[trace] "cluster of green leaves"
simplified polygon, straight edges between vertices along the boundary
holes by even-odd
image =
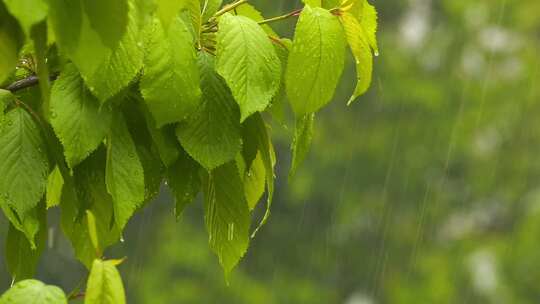
[[[91,271],[85,301],[89,303],[123,303],[123,289],[113,261],[102,261],[104,250],[121,239],[122,231],[130,218],[156,196],[164,180],[176,197],[176,216],[201,192],[204,196],[205,218],[211,248],[217,255],[226,275],[232,270],[247,250],[250,238],[269,218],[274,186],[275,155],[267,122],[276,108],[286,108],[287,99],[297,120],[293,151],[292,175],[309,150],[315,113],[331,101],[343,70],[347,42],[357,63],[358,84],[351,101],[366,91],[371,80],[372,54],[376,52],[376,10],[365,0],[307,1],[302,9],[282,17],[267,19],[245,0],[239,0],[222,6],[221,0],[117,0],[113,1],[3,0],[0,4],[0,83],[24,82],[38,76],[40,85],[19,90],[15,85],[0,91],[0,206],[10,222],[6,250],[8,268],[17,284],[1,298],[8,303],[16,303],[17,294],[37,294],[54,299],[51,303],[64,303],[57,290],[34,281],[20,281],[32,277],[46,238],[46,213],[49,208],[60,206],[62,230],[72,244],[77,258]],[[293,41],[280,37],[267,24],[297,14],[299,18]],[[252,230],[253,211],[266,192],[266,212]]]

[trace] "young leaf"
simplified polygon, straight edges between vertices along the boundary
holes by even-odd
[[[352,103],[357,97],[365,93],[371,84],[373,65],[373,58],[366,33],[358,21],[352,14],[345,12],[340,17],[348,42],[356,62],[357,84],[354,92],[348,102],[348,104]]]
[[[54,207],[60,204],[60,202],[64,180],[60,170],[57,165],[53,170],[48,176],[46,192],[46,205],[47,209]]]
[[[279,59],[266,33],[254,20],[243,16],[236,16],[227,13],[220,18],[217,39],[217,55],[216,68],[219,74],[224,78],[241,110],[241,122],[257,111],[264,111],[279,88],[281,76],[281,67]]]
[[[45,0],[3,0],[8,10],[12,15],[18,19],[22,27],[27,35],[29,35],[31,30],[32,26],[45,19],[48,9],[47,4]]]
[[[375,7],[366,0],[362,0],[365,2],[361,7],[361,12],[356,16],[362,27],[366,33],[367,39],[376,56],[378,55],[378,48],[376,34],[378,25],[377,20],[377,13]]]
[[[144,62],[144,70],[140,84],[141,92],[153,117],[159,128],[166,124],[182,121],[196,110],[200,103],[201,91],[199,85],[199,74],[193,38],[186,25],[180,17],[176,17],[172,21],[169,29],[166,33],[157,19],[153,20],[145,34],[147,50]]]
[[[7,11],[3,3],[0,0],[0,45],[2,46],[0,49],[0,83],[3,83],[6,79],[15,69],[17,62],[20,48],[21,48],[24,42],[24,35],[17,22]]]
[[[316,112],[331,100],[344,67],[345,42],[343,32],[338,18],[325,9],[319,8],[312,8],[306,5],[301,14],[296,29],[292,49],[289,56],[286,78],[286,88],[288,97],[293,109],[297,116]]]
[[[259,11],[253,6],[248,3],[247,3],[235,8],[235,13],[238,15],[244,16],[249,18],[257,22],[259,22],[265,19],[260,11]],[[279,36],[268,24],[264,24],[261,26],[266,33],[270,36],[275,37],[279,37]]]
[[[215,252],[224,271],[226,276],[229,274],[246,252],[249,240],[249,228],[250,224],[249,209],[245,198],[243,185],[237,168],[235,162],[230,162],[212,171],[209,175],[205,191],[205,221],[209,236],[209,241],[211,249]]]
[[[110,127],[112,114],[109,106],[100,107],[99,101],[90,93],[79,74],[74,65],[68,64],[65,67],[63,72],[55,82],[51,94],[51,123],[64,148],[64,153],[68,166],[72,169],[82,161],[92,152],[96,149],[103,140],[107,133]]]
[[[180,11],[185,10],[189,12],[192,23],[194,28],[198,33],[201,23],[201,7],[200,0],[157,0],[156,2],[157,6],[156,13],[157,16],[160,20],[163,25],[164,29],[169,29],[169,26],[178,15]]]
[[[121,230],[135,211],[145,199],[145,184],[143,168],[131,135],[128,129],[122,113],[114,113],[110,134],[107,138],[107,145],[106,180],[107,190],[112,196],[114,203],[114,211],[116,223]]]
[[[16,108],[9,112],[0,124],[0,173],[0,195],[5,203],[10,206],[19,214],[24,214],[38,204],[45,191],[49,167],[48,159],[45,153],[45,145],[39,128],[29,113],[21,108]]]
[[[89,21],[90,25],[96,32],[106,46],[112,49],[116,46],[125,33],[128,22],[128,0],[82,0],[84,9]]]
[[[167,177],[168,185],[174,194],[175,200],[175,214],[178,220],[186,206],[193,201],[201,189],[201,185],[199,173],[201,168],[199,164],[196,162],[184,152],[183,152],[172,166],[169,167],[167,171]]]
[[[311,145],[313,134],[314,119],[315,115],[313,114],[308,114],[296,120],[295,133],[292,146],[292,162],[289,174],[289,179],[292,179],[296,173],[296,171],[300,165],[304,160],[308,153]]]
[[[322,5],[322,1],[324,0],[302,0],[305,4],[310,6],[313,7],[321,7]]]
[[[240,150],[241,145],[239,115],[238,107],[235,103],[229,89],[222,78],[214,71],[214,60],[211,55],[204,53],[200,53],[199,58],[199,66],[201,79],[202,97],[202,104],[197,110],[189,119],[178,126],[176,133],[182,145],[188,154],[205,168],[211,170],[233,159]]]
[[[88,280],[85,296],[85,304],[126,304],[124,288],[121,277],[116,267],[119,261],[108,260],[110,261],[103,261],[96,258],[93,263]]]
[[[17,283],[5,292],[0,299],[0,303],[5,304],[26,304],[30,303],[49,304],[68,304],[67,299],[63,291],[56,286],[48,285],[36,280],[25,280]]]

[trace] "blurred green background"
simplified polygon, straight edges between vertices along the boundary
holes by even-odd
[[[274,125],[273,132],[279,159],[277,171],[278,185],[271,219],[251,244],[248,253],[232,276],[228,287],[217,260],[208,248],[200,201],[189,207],[179,223],[172,214],[173,199],[165,188],[159,198],[131,221],[121,243],[108,253],[113,257],[127,256],[127,261],[121,266],[129,302],[137,304],[158,303],[322,303],[326,304],[437,303],[539,303],[540,299],[540,42],[540,0],[378,0],[373,2],[379,11],[379,39],[381,54],[376,60],[372,89],[351,106],[344,105],[354,87],[354,68],[351,57],[334,102],[317,116],[314,141],[311,153],[291,184],[287,182],[289,148],[294,124]],[[38,278],[69,290],[77,285],[85,270],[73,258],[68,244],[54,227],[49,230],[49,246],[40,263]],[[301,6],[299,0],[257,0],[252,2],[270,18]],[[290,37],[294,26],[293,20],[276,25],[278,32]],[[8,275],[3,264],[0,273],[2,291],[9,286]],[[58,215],[53,212],[50,216],[52,223]]]

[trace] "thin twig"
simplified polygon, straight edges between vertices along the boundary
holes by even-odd
[[[31,75],[26,78],[16,81],[6,87],[6,90],[8,90],[14,93],[14,92],[18,91],[37,85],[39,82],[39,77],[35,75]],[[49,76],[50,80],[51,81],[55,81],[58,76],[58,74],[52,74]]]
[[[277,21],[288,19],[288,18],[298,16],[302,11],[302,9],[298,9],[296,10],[284,15],[271,18],[259,21],[258,24],[262,25],[265,24]]]

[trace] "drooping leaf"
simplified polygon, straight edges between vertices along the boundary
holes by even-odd
[[[11,103],[15,99],[14,95],[9,91],[8,90],[0,89],[0,121],[2,120],[4,116],[4,112],[10,102]]]
[[[13,208],[9,206],[0,198],[1,208],[4,214],[12,225],[18,230],[23,233],[30,244],[31,248],[35,248],[37,247],[35,239],[36,235],[40,229],[40,210],[41,210],[39,205],[26,212],[22,214],[17,214]]]
[[[104,261],[98,259],[94,260],[88,280],[85,296],[85,304],[126,304],[124,288],[121,277],[116,267],[119,263],[119,261],[112,260]]]
[[[144,62],[144,71],[140,84],[141,91],[146,103],[156,122],[158,127],[168,124],[181,121],[194,112],[200,103],[201,91],[199,85],[199,74],[193,38],[186,25],[180,17],[176,17],[171,21],[169,30],[165,33],[159,20],[154,19],[145,34],[147,50]]]
[[[23,214],[36,206],[44,194],[49,170],[49,166],[48,159],[45,153],[45,145],[39,127],[30,114],[21,108],[16,108],[6,114],[4,119],[0,124],[0,173],[0,194],[3,198],[3,202],[14,209],[19,214]]]
[[[313,135],[314,120],[315,114],[308,114],[296,120],[295,132],[293,141],[292,146],[292,162],[289,174],[289,180],[296,174],[296,171],[300,165],[305,159],[310,149]]]
[[[68,304],[67,299],[63,291],[56,286],[48,285],[36,280],[23,280],[14,285],[4,293],[0,299],[0,303],[5,304],[26,304],[30,303],[41,304]]]
[[[224,270],[226,277],[229,274],[246,252],[249,240],[249,228],[250,224],[249,209],[245,197],[242,181],[237,168],[235,162],[230,162],[212,171],[209,175],[205,191],[205,221],[209,236],[210,247],[217,255],[220,263]]]
[[[110,132],[107,138],[107,147],[106,180],[107,190],[113,198],[115,219],[116,223],[121,230],[134,212],[145,200],[145,185],[143,168],[134,143],[123,116],[122,113],[114,113]]]
[[[21,48],[24,42],[24,35],[16,20],[8,13],[4,4],[0,0],[0,45],[2,46],[0,49],[0,83],[3,83],[7,78],[15,69],[17,62],[20,48]]]
[[[92,152],[98,147],[110,129],[112,113],[108,105],[101,107],[99,101],[91,94],[74,66],[70,64],[65,66],[64,70],[59,79],[56,80],[52,89],[51,98],[51,123],[64,148],[64,152],[67,163],[71,169],[82,161]]]
[[[192,116],[186,121],[180,124],[177,129],[177,135],[182,145],[188,154],[208,170],[215,168],[233,159],[240,150],[241,145],[240,132],[240,116],[238,108],[225,82],[214,70],[214,60],[211,55],[204,53],[200,53],[199,58],[199,66],[201,79],[202,97],[202,104]]]
[[[297,116],[316,112],[331,100],[343,70],[344,65],[345,41],[342,28],[338,18],[325,9],[319,8],[312,8],[306,5],[301,14],[296,29],[292,49],[289,56],[286,78],[286,88],[288,97],[292,107]]]
[[[30,242],[23,232],[19,230],[10,223],[5,243],[6,255],[6,266],[14,281],[19,281],[31,278],[34,276],[38,261],[45,246],[46,238],[46,217],[44,208],[40,208],[40,210],[34,213],[36,215],[34,220],[38,223],[39,231],[35,241]]]
[[[128,0],[82,0],[83,6],[90,25],[100,37],[102,42],[108,47],[112,49],[116,46],[125,33],[128,22]]]
[[[48,0],[49,4],[49,21],[52,26],[55,38],[60,50],[75,64],[80,71],[82,75],[92,75],[96,68],[109,57],[112,51],[111,48],[105,45],[102,40],[92,27],[80,1]]]
[[[46,0],[3,0],[8,10],[12,15],[18,19],[22,27],[27,35],[29,35],[31,30],[32,26],[45,19],[48,9]]]
[[[143,52],[141,45],[140,29],[138,24],[137,7],[132,2],[128,0],[127,30],[114,48],[107,46],[99,35],[91,25],[89,19],[80,2],[76,1],[50,0],[49,5],[51,22],[57,42],[60,48],[76,65],[89,89],[101,102],[105,102],[128,85],[142,68]]]
[[[146,110],[144,110],[145,116],[147,120],[147,126],[151,136],[160,156],[161,160],[166,167],[171,166],[178,158],[180,154],[179,149],[180,149],[178,141],[176,138],[174,126],[165,126],[160,129],[155,127],[155,123],[150,113]]]
[[[102,103],[108,100],[130,84],[130,82],[137,76],[143,65],[143,61],[144,53],[142,45],[142,37],[138,21],[136,7],[132,1],[128,1],[129,8],[127,30],[117,46],[96,66],[86,72],[79,67],[79,68],[84,79],[91,91]],[[117,2],[123,0],[113,0]],[[89,2],[94,0],[85,0]],[[102,1],[110,1],[108,0],[99,0]]]
[[[246,171],[243,178],[244,182],[244,189],[246,198],[250,211],[254,209],[257,205],[263,195],[265,190],[266,180],[266,171],[264,163],[261,156],[259,151],[256,156],[251,163],[251,166]]]
[[[261,221],[252,234],[253,237],[257,232],[267,221],[270,215],[274,191],[274,168],[276,160],[275,153],[267,128],[266,124],[260,114],[255,114],[246,120],[243,126],[243,130],[244,146],[250,150],[254,149],[248,147],[256,147],[257,155],[260,155],[263,164],[265,169],[265,176],[267,191],[268,190],[266,211]],[[246,171],[248,172],[253,169],[253,163],[250,163],[248,158],[246,165]]]
[[[346,36],[348,42],[354,57],[356,65],[357,83],[355,90],[348,102],[348,104],[352,103],[357,97],[365,93],[371,84],[373,65],[373,58],[366,33],[356,18],[352,14],[344,12],[340,17]]]
[[[67,176],[63,189],[61,203],[61,220],[62,228],[65,234],[71,242],[77,258],[90,270],[93,260],[100,257],[90,239],[90,230],[87,210],[93,214],[95,219],[95,230],[97,234],[98,248],[104,250],[109,246],[118,241],[120,237],[120,231],[114,222],[113,207],[114,204],[111,196],[107,191],[105,181],[105,169],[106,153],[105,149],[101,147],[90,155],[87,159],[74,169],[73,177]]]
[[[174,164],[167,169],[167,177],[168,185],[174,194],[175,200],[175,214],[178,220],[186,206],[193,201],[201,189],[201,183],[199,174],[201,166],[184,152],[182,152]]]
[[[367,0],[363,0],[366,2],[361,6],[361,13],[357,17],[362,27],[366,33],[367,39],[376,56],[379,54],[376,34],[378,26],[377,16],[377,12],[374,6],[370,4]]]
[[[53,170],[48,176],[46,194],[46,205],[47,209],[54,207],[60,204],[60,202],[64,180],[60,170],[57,165]]]
[[[224,78],[241,110],[241,122],[252,114],[259,111],[264,111],[279,88],[281,76],[281,67],[279,59],[266,33],[254,20],[243,16],[236,16],[227,13],[220,18],[217,40],[217,55],[216,68],[219,74]]]

